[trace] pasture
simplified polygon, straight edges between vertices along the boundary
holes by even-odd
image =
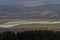
[[[18,25],[12,28],[46,28],[50,29],[55,28],[60,28],[60,24],[21,24],[23,25]]]
[[[11,28],[49,28],[47,29],[54,28],[60,28],[60,23],[56,24],[25,24],[17,25]],[[8,22],[21,21],[27,21],[36,22],[40,22],[43,21],[41,22],[46,21],[52,22],[57,20],[53,19],[5,19],[3,20],[4,19],[0,20],[0,24],[3,24]]]

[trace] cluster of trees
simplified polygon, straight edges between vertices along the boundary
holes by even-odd
[[[52,31],[42,30],[36,30],[38,31],[34,30],[36,31],[30,31],[18,32],[10,32],[12,31],[5,32],[1,33],[3,34],[0,33],[0,40],[60,40],[60,31],[54,32],[56,31]]]

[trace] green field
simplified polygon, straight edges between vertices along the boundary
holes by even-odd
[[[22,25],[18,25],[12,28],[60,28],[60,24],[26,24]],[[37,22],[42,21],[52,21],[50,22],[55,21],[57,20],[51,19],[5,19],[3,20],[4,19],[0,20],[0,24],[6,23],[12,21],[34,21],[32,22],[36,21],[34,22],[39,21]]]
[[[0,19],[0,24],[3,24],[11,21],[15,21],[17,20],[9,19]]]
[[[0,20],[0,24],[4,24],[5,23],[9,21],[7,20]]]
[[[34,21],[32,22],[36,21],[34,22],[39,21],[53,21],[55,19],[0,19],[0,24],[1,24],[12,21]]]
[[[22,25],[18,25],[13,28],[60,28],[60,24],[26,24]]]

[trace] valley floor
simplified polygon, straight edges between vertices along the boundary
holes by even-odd
[[[0,25],[0,28],[42,28],[40,27],[47,28],[60,28],[60,21],[51,21],[53,22],[47,21],[40,21],[42,22],[38,21],[37,22],[29,21],[13,21],[11,22],[11,21]]]

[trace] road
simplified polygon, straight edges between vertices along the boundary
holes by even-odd
[[[60,23],[60,21],[49,22],[49,21],[38,22],[26,21],[16,21],[12,22],[8,22],[4,24],[2,24],[1,23],[0,28],[11,28],[17,25],[26,24],[55,24]]]

